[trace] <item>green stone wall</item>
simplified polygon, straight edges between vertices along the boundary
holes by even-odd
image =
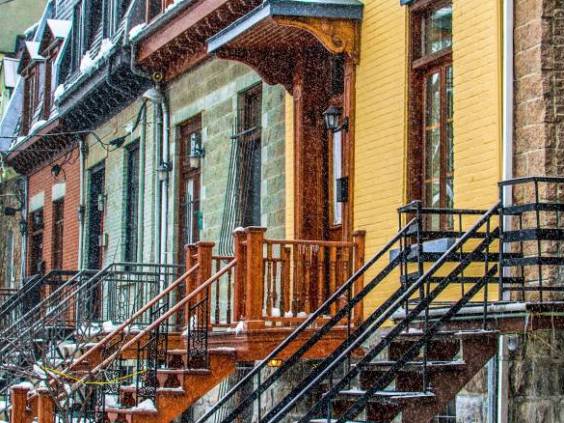
[[[201,209],[203,216],[203,228],[200,239],[215,241],[219,240],[223,214],[232,135],[236,122],[238,94],[261,81],[258,75],[249,68],[239,63],[214,59],[206,62],[170,84],[168,92],[172,114],[172,126],[176,128],[201,112],[202,124],[202,139],[206,154],[202,162],[202,193]],[[285,135],[284,114],[284,89],[279,86],[270,86],[263,83],[262,106],[262,154],[261,225],[268,228],[267,236],[271,238],[283,238],[285,234],[285,178],[284,139]],[[175,157],[177,154],[177,141],[176,136],[172,148]],[[172,189],[176,192],[178,188],[175,184]],[[175,202],[173,210],[178,209]]]
[[[202,118],[202,136],[206,154],[202,162],[201,208],[203,215],[203,229],[200,236],[202,240],[218,241],[221,227],[229,162],[230,144],[236,117],[238,93],[260,82],[259,76],[249,68],[238,63],[219,60],[209,60],[170,83],[166,93],[169,99],[170,121],[171,126],[170,155],[173,167],[169,189],[168,242],[165,249],[169,262],[175,262],[178,256],[177,247],[178,221],[178,128],[184,122],[201,112]],[[155,255],[157,219],[155,199],[158,185],[155,134],[154,108],[148,103],[145,136],[142,136],[142,124],[128,138],[123,148],[114,149],[100,145],[93,136],[88,136],[89,152],[86,163],[86,195],[89,187],[89,170],[104,160],[106,176],[105,184],[106,202],[104,228],[108,241],[105,253],[105,264],[124,260],[125,250],[127,181],[126,146],[136,140],[145,145],[145,181],[143,217],[143,255],[137,259],[147,263],[153,263],[159,261]],[[268,227],[267,237],[280,238],[285,236],[284,90],[280,87],[263,84],[262,115],[262,174],[261,201],[262,225]],[[113,139],[126,135],[136,118],[142,104],[141,98],[94,130],[104,143],[108,143]],[[87,214],[83,247],[85,252],[89,226]]]

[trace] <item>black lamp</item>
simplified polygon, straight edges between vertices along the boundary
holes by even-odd
[[[55,178],[58,177],[62,170],[62,168],[60,164],[54,164],[51,169],[51,173]]]
[[[200,162],[203,157],[205,157],[205,149],[201,145],[201,135],[196,132],[191,135],[190,141],[191,149],[189,159],[190,163],[190,167],[196,169],[200,167]]]
[[[331,104],[323,114],[324,121],[327,129],[334,133],[338,132],[342,130],[348,131],[349,125],[349,118],[345,117],[343,124],[340,124],[340,118],[342,113],[342,109],[335,106]]]

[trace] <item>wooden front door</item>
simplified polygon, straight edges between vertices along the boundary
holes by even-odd
[[[88,241],[88,256],[87,261],[89,269],[101,269],[103,264],[104,236],[104,221],[105,199],[105,168],[103,164],[96,167],[90,171],[89,197],[88,208],[88,214],[89,218],[88,223],[89,232]]]
[[[195,149],[201,147],[201,116],[199,115],[186,122],[180,129],[179,184],[178,247],[178,262],[183,263],[185,259],[184,246],[198,242],[200,238],[201,221],[200,202],[200,187],[201,173],[199,161],[191,163],[190,156],[194,154]]]

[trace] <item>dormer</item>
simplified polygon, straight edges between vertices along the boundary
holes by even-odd
[[[48,120],[53,104],[55,87],[57,86],[57,74],[55,68],[55,62],[58,55],[60,53],[62,44],[69,34],[71,29],[71,22],[64,20],[47,20],[47,25],[39,45],[39,53],[45,58],[44,71],[44,85],[43,118]]]
[[[43,81],[42,76],[42,69],[45,59],[39,52],[39,43],[32,41],[26,41],[18,68],[18,73],[22,76],[24,83],[24,90],[22,114],[21,134],[26,136],[35,121],[41,120],[42,108],[42,91],[41,86]]]

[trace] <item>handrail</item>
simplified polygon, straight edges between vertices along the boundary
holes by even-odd
[[[67,368],[67,372],[72,370],[82,362],[86,360],[96,351],[97,351],[104,346],[127,327],[133,323],[137,318],[141,316],[154,305],[185,281],[195,271],[199,268],[199,264],[196,264],[182,275],[165,289],[147,303],[113,331],[107,335],[94,346],[87,351]]]
[[[278,245],[309,245],[313,246],[336,247],[353,247],[355,243],[344,241],[327,241],[305,240],[288,240],[268,239],[264,239],[265,244]]]
[[[546,176],[527,176],[529,177],[524,177],[511,179],[498,182],[498,184],[500,187],[517,185],[520,184],[535,182],[546,183],[564,183],[564,177]]]
[[[56,295],[74,283],[80,277],[88,273],[88,270],[82,270],[75,275],[59,287],[43,300],[22,316],[8,328],[0,332],[0,338],[11,332],[14,328],[16,326],[27,319],[31,316],[47,303]],[[90,279],[94,278],[106,271],[112,265],[109,265],[103,270],[94,275]],[[68,295],[61,303],[64,303],[74,292]],[[56,311],[59,307],[58,306],[49,313]],[[3,349],[0,346],[0,353]],[[80,287],[76,288],[80,290]]]
[[[205,289],[206,289],[229,270],[234,267],[238,260],[234,258],[231,262],[211,277],[201,285],[192,291],[157,319],[141,331],[89,372],[89,374],[77,381],[72,387],[72,391],[74,391],[82,384],[90,378],[96,375],[101,370],[111,363],[124,351],[131,347],[145,336],[151,331],[157,327],[166,320],[178,312],[191,300]],[[196,264],[191,270],[192,271],[200,265]]]
[[[347,290],[351,288],[356,281],[385,254],[402,238],[412,225],[416,222],[416,218],[413,218],[390,240],[371,258],[367,261],[342,285],[315,311],[306,319],[268,355],[262,360],[244,377],[234,386],[207,412],[195,423],[203,423],[228,401],[236,392],[244,386],[273,359],[288,346],[304,331],[330,308],[332,304],[340,298]]]
[[[344,360],[368,338],[370,333],[390,318],[395,310],[426,284],[431,277],[435,274],[464,243],[473,238],[475,232],[488,222],[499,206],[499,202],[492,207],[437,260],[417,281],[403,290],[381,316],[377,311],[371,315],[370,330],[364,330],[363,334],[347,342],[346,346],[337,357],[328,356],[324,361],[332,360],[328,365],[320,365],[321,372],[305,383],[300,384],[293,391],[300,389],[300,392],[307,392],[333,370],[335,366]],[[275,406],[264,419],[272,417],[275,421],[299,400],[299,395],[292,397],[290,393],[288,400],[281,406]],[[453,277],[463,268],[468,265],[463,261],[447,276],[443,278],[440,286],[434,289],[444,288]],[[418,315],[424,308],[424,303],[428,300],[427,296],[411,313],[418,311]],[[372,359],[373,350],[360,361]],[[492,242],[486,238],[478,248],[483,250],[485,242]],[[353,367],[348,373],[358,372],[358,367]],[[475,250],[464,260],[468,262],[476,250]],[[341,381],[334,386],[341,386]]]

